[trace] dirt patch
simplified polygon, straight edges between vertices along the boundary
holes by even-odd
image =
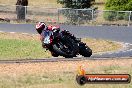
[[[106,51],[116,51],[117,49],[121,49],[122,48],[122,44],[115,42],[114,42],[107,40],[97,39],[83,38],[82,41],[86,43],[94,52],[95,53],[100,53]]]
[[[28,40],[35,40],[39,41],[39,35],[35,34],[27,34],[15,33],[11,32],[13,33],[3,32],[1,32],[0,35],[0,39],[15,39]]]
[[[129,67],[132,67],[132,59],[114,59],[116,60],[112,59],[114,60],[90,60],[74,61],[69,61],[51,62],[35,63],[27,63],[23,64],[25,63],[18,64],[20,63],[12,64],[0,64],[0,75],[11,75],[9,76],[15,75],[20,76],[18,75],[31,74],[39,74],[50,73],[48,74],[54,73],[67,72],[71,72],[76,73],[79,66],[82,65],[84,68],[85,69],[90,72],[91,71],[99,71],[99,70],[101,67],[112,66]]]
[[[103,74],[128,74],[132,75],[132,58],[126,59],[128,58],[124,59],[116,58],[117,59],[109,60],[91,60],[73,61],[69,61],[51,62],[33,63],[28,63],[22,64],[18,63],[12,64],[0,64],[0,73],[1,77],[0,80],[0,87],[5,88],[80,88],[80,85],[78,85],[75,79],[78,72],[78,68],[81,64],[86,71],[86,73],[91,74],[96,74],[94,73]],[[122,88],[131,88],[132,84],[131,83],[126,85],[122,84],[117,85],[105,84],[96,84],[94,85],[90,84],[82,86],[81,88]]]

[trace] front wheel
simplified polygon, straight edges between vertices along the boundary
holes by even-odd
[[[65,41],[60,41],[57,43],[53,45],[53,49],[55,53],[66,58],[71,58],[75,57],[79,50],[77,43],[75,43],[75,41],[69,37],[65,37],[64,40]]]
[[[51,55],[54,57],[58,57],[59,55],[53,52],[51,52]]]

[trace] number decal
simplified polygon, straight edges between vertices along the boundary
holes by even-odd
[[[49,44],[50,42],[50,37],[48,36],[46,36],[44,40],[45,45],[46,44]]]

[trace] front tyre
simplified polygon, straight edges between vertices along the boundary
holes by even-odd
[[[77,43],[75,43],[75,41],[69,37],[65,37],[63,41],[59,41],[58,43],[53,45],[53,49],[55,53],[66,58],[71,58],[75,57],[79,50]]]
[[[53,52],[51,52],[51,55],[54,57],[58,57],[59,55]]]

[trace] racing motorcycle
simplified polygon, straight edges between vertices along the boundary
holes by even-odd
[[[62,57],[68,58],[72,58],[77,56],[75,55],[79,55],[79,54],[85,57],[90,57],[92,55],[92,51],[85,43],[81,42],[81,39],[77,38],[68,31],[66,30],[60,32],[60,30],[54,30],[52,31],[45,31],[44,35],[44,39],[42,43],[42,46],[45,46],[47,50],[49,50],[51,53],[53,57],[64,56]]]

